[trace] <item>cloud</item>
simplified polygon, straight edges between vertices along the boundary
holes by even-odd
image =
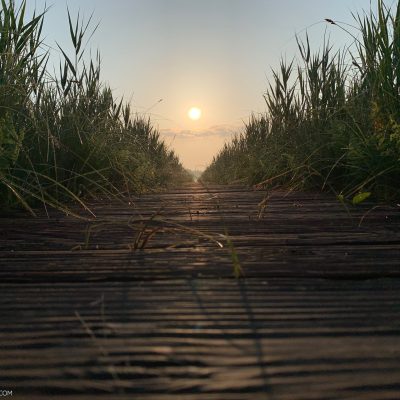
[[[211,163],[214,156],[223,148],[224,144],[230,141],[234,134],[240,132],[241,128],[239,126],[227,125],[215,125],[206,129],[196,130],[162,129],[160,133],[166,144],[169,148],[173,149],[178,156],[185,167],[190,169],[203,170]]]
[[[229,139],[236,133],[241,129],[236,126],[228,125],[224,125],[216,125],[212,126],[207,129],[197,130],[184,130],[164,129],[160,130],[161,135],[166,138],[192,139],[202,138],[209,137],[217,137]]]

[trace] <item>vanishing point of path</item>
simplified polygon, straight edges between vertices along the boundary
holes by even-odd
[[[152,194],[121,203],[92,205],[97,221],[81,221],[59,214],[50,219],[18,215],[0,217],[0,390],[12,391],[12,399],[115,399],[210,400],[305,399],[394,400],[400,398],[400,208],[384,206],[369,210],[368,204],[348,211],[329,195],[275,192],[266,199],[267,193],[238,187],[212,187],[207,190],[198,183],[163,194]],[[232,274],[239,269],[237,255],[245,277],[237,280]]]

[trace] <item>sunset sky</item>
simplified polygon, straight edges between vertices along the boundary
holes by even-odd
[[[351,43],[351,37],[339,29],[324,22],[325,17],[349,23],[354,23],[351,12],[359,12],[370,7],[370,0],[134,0],[72,0],[64,1],[27,0],[31,11],[35,4],[38,11],[44,8],[45,2],[49,7],[44,28],[45,42],[54,47],[53,54],[57,59],[56,40],[63,48],[68,46],[67,4],[73,17],[80,10],[87,19],[93,11],[93,26],[99,22],[100,26],[89,44],[93,52],[101,51],[103,80],[109,83],[116,96],[122,96],[131,103],[133,111],[148,115],[164,137],[168,145],[176,151],[185,166],[192,169],[203,169],[233,132],[239,131],[252,112],[257,113],[265,110],[262,94],[266,90],[271,67],[276,67],[281,56],[291,59],[297,54],[295,35],[304,36],[307,29],[313,48],[319,47],[326,29],[336,47]],[[187,116],[191,106],[201,109],[201,117],[194,121]]]

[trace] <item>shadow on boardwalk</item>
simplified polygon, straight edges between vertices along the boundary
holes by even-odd
[[[213,399],[218,400],[253,399],[384,399],[400,397],[400,265],[400,221],[398,208],[380,207],[367,214],[368,206],[347,213],[335,200],[326,195],[299,193],[295,194],[273,193],[262,215],[258,206],[266,195],[261,191],[254,192],[238,187],[212,187],[207,190],[198,184],[167,193],[142,196],[134,205],[94,205],[98,221],[112,219],[114,223],[92,233],[89,244],[84,246],[88,223],[61,216],[50,220],[25,217],[0,217],[0,303],[2,319],[0,323],[0,388],[13,391],[13,397],[24,399],[62,398],[69,399]],[[162,219],[168,222],[149,239],[144,250],[131,251],[136,233],[127,222],[140,218],[147,220],[162,206]],[[246,278],[235,280],[229,249],[218,247],[207,235],[222,241],[225,231],[231,236]],[[171,223],[178,224],[185,228],[173,229]]]

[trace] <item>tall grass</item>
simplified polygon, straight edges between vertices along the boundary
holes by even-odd
[[[318,52],[312,52],[308,36],[303,41],[298,40],[299,61],[286,62],[282,60],[278,70],[273,71],[273,78],[265,95],[266,111],[264,115],[251,117],[244,130],[222,149],[201,177],[204,181],[225,183],[236,181],[264,185],[286,185],[296,189],[312,188],[331,189],[342,197],[354,198],[360,193],[373,193],[377,198],[392,199],[400,196],[400,3],[390,10],[383,1],[379,0],[377,10],[354,16],[359,29],[348,37],[356,42],[350,53],[346,50],[333,51],[332,47],[327,41]],[[327,20],[340,29],[346,29],[331,20]]]
[[[4,207],[18,203],[33,213],[33,206],[39,203],[67,211],[67,206],[71,201],[85,206],[85,200],[89,197],[112,197],[178,183],[191,179],[174,153],[168,149],[148,120],[132,115],[129,104],[115,98],[110,88],[101,81],[101,67],[100,56],[87,60],[84,43],[90,33],[90,20],[85,23],[79,16],[73,21],[68,10],[69,33],[74,50],[70,55],[59,46],[61,58],[58,75],[50,74],[48,66],[49,53],[45,49],[41,36],[46,12],[26,18],[26,0],[18,8],[13,0],[1,0],[0,25],[0,204]]]

